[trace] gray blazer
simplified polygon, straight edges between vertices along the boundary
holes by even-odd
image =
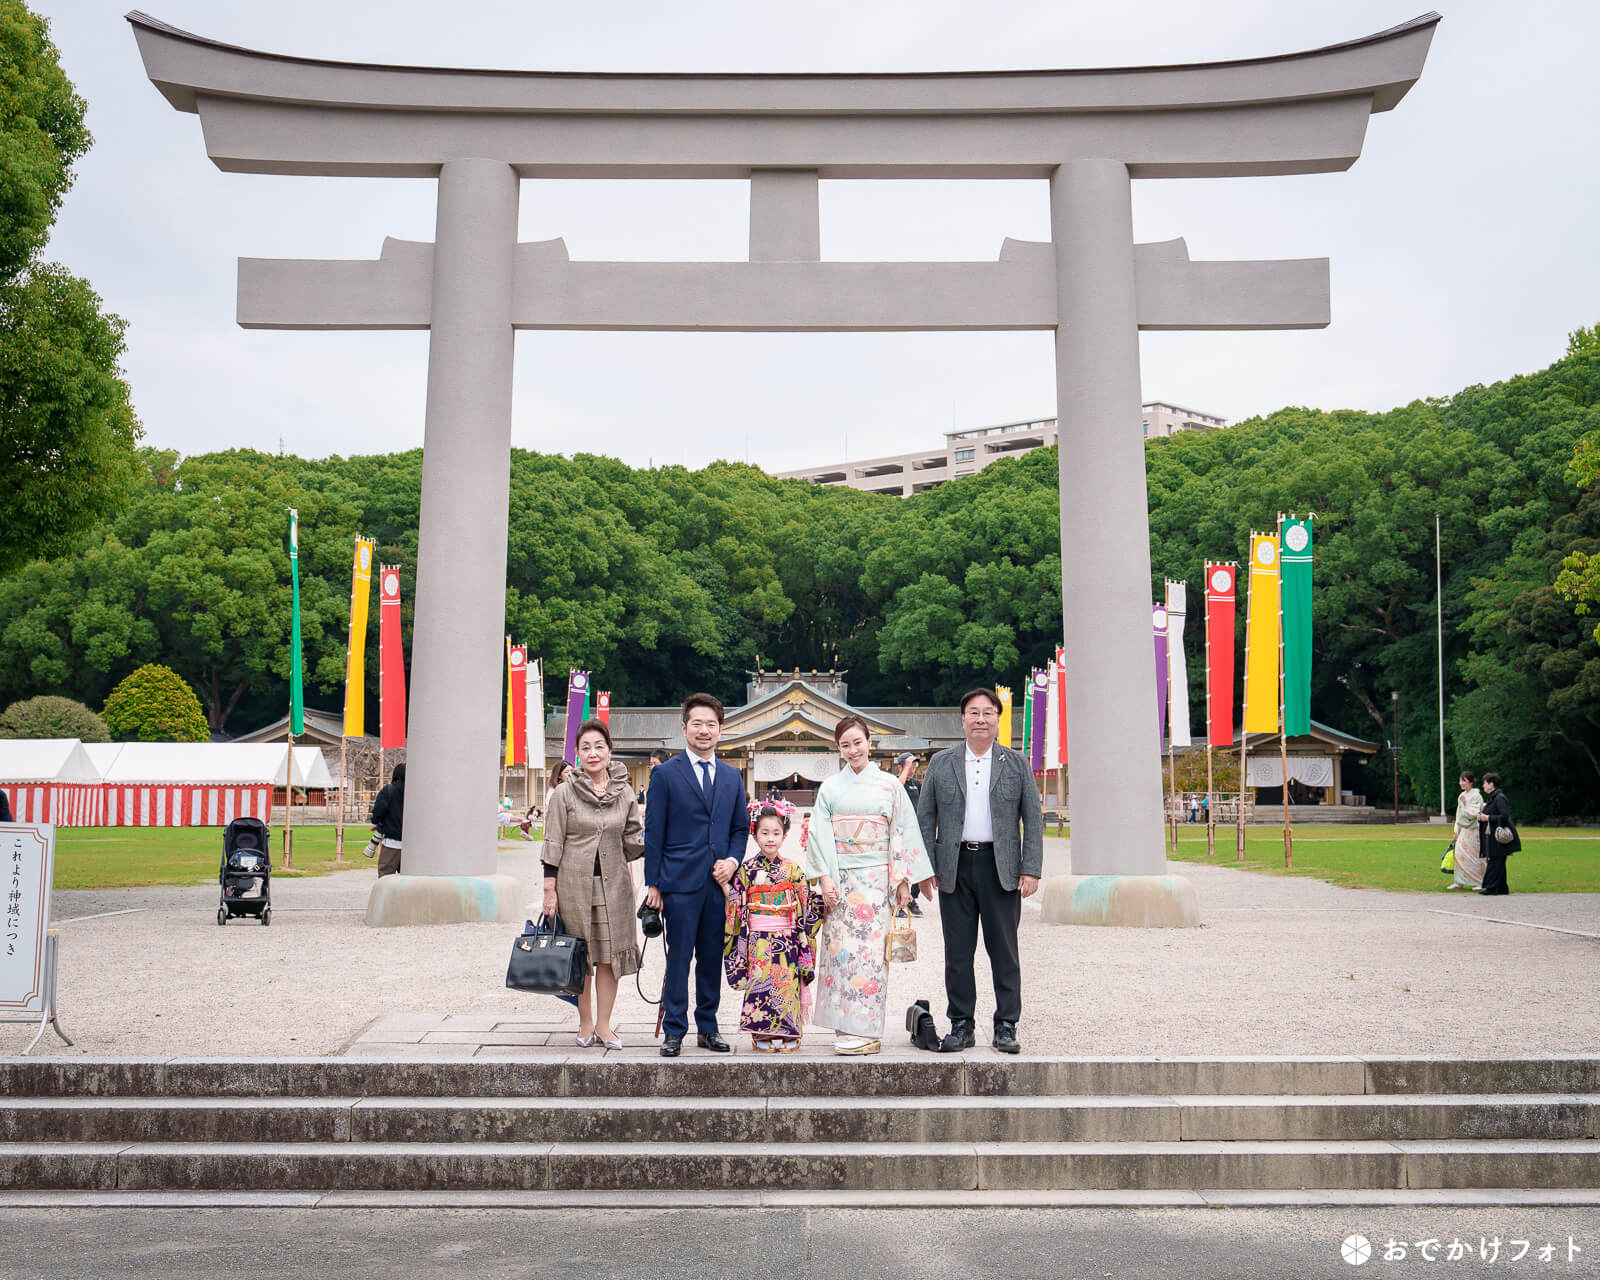
[[[990,808],[994,836],[994,858],[1000,882],[1007,891],[1017,889],[1020,875],[1039,877],[1042,871],[1043,818],[1041,800],[1031,771],[1020,752],[996,743],[993,749],[995,758],[990,788]],[[956,886],[959,850],[965,813],[967,783],[964,744],[937,752],[930,761],[917,807],[918,824],[933,861],[941,892],[953,892]]]

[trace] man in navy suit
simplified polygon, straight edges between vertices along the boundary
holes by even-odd
[[[688,981],[691,957],[697,970],[695,1020],[699,1047],[724,1054],[732,1048],[717,1030],[717,1013],[723,977],[725,902],[723,889],[746,852],[749,830],[743,779],[736,769],[715,759],[715,747],[722,730],[724,710],[720,701],[707,693],[694,693],[682,703],[682,724],[688,750],[651,770],[646,808],[644,857],[647,903],[663,911],[667,961],[663,995],[663,1057],[678,1057],[688,1026]]]

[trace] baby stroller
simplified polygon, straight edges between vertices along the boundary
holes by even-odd
[[[270,925],[271,916],[269,831],[265,823],[255,817],[240,817],[231,821],[225,831],[223,859],[219,873],[220,897],[216,918],[218,926],[224,926],[231,916],[256,916],[263,927]]]

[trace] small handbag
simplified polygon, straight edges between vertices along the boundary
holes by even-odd
[[[1439,869],[1442,874],[1453,874],[1455,868],[1454,851],[1455,845],[1453,839],[1445,848]]]
[[[890,926],[885,941],[885,961],[890,964],[914,962],[917,957],[917,936],[906,908],[895,906],[892,910]]]
[[[514,941],[506,976],[506,987],[533,993],[575,997],[583,991],[588,969],[587,943],[584,939],[562,933],[560,916],[542,916]]]
[[[1514,838],[1514,831],[1509,825],[1500,825],[1493,828],[1493,837],[1497,844],[1508,845],[1512,843]]]

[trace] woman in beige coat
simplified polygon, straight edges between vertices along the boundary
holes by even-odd
[[[628,863],[642,857],[644,845],[641,813],[624,765],[613,762],[609,728],[595,719],[580,725],[576,741],[578,766],[549,797],[545,829],[543,911],[549,917],[564,908],[562,923],[567,932],[586,939],[590,971],[578,1003],[580,1023],[576,1044],[584,1048],[598,1041],[608,1048],[623,1048],[611,1025],[619,978],[638,972],[641,956],[636,928],[634,880]]]

